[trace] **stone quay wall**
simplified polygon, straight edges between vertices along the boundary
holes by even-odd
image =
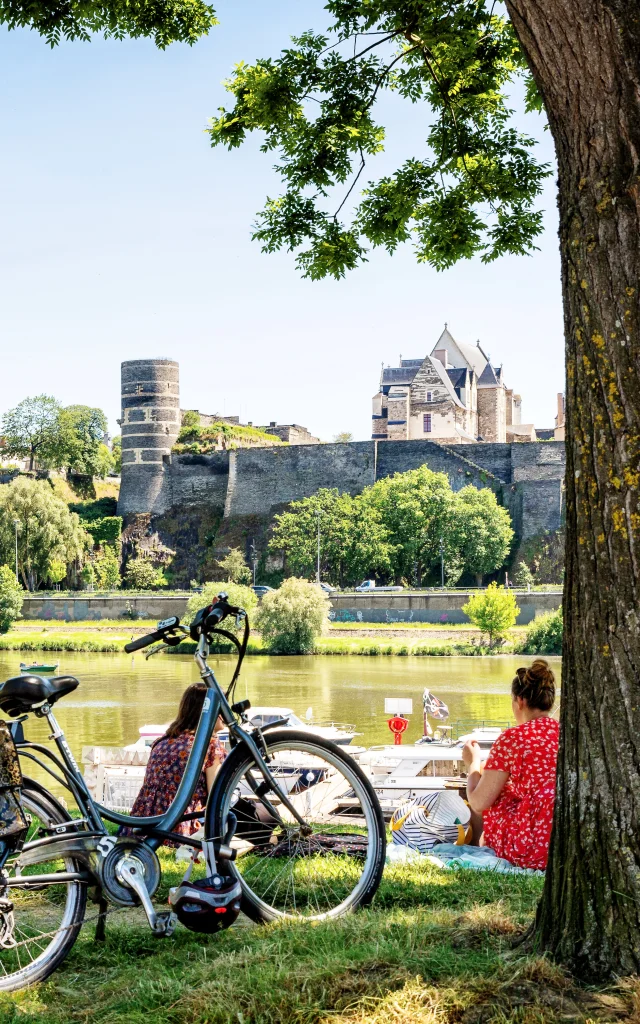
[[[461,610],[471,594],[467,592],[404,591],[400,593],[372,594],[344,593],[331,595],[330,619],[339,622],[386,623],[403,622],[462,623],[470,621]],[[160,620],[175,615],[180,617],[184,615],[189,595],[112,595],[87,595],[75,597],[51,597],[35,595],[24,599],[22,613],[25,620],[72,622],[77,621],[96,621],[123,618],[123,628],[133,612],[137,617]],[[561,607],[562,595],[558,592],[517,593],[517,601],[520,608],[518,624],[530,623],[536,616]]]
[[[469,484],[493,488],[500,502],[511,511],[519,540],[559,528],[563,520],[564,442],[551,441],[536,443],[485,443],[449,446],[424,440],[358,442],[245,449],[202,456],[171,454],[166,448],[171,437],[169,423],[163,423],[164,435],[157,435],[157,449],[135,448],[135,459],[130,454],[141,440],[134,427],[123,436],[123,469],[118,511],[126,519],[136,515],[162,516],[200,509],[217,510],[224,519],[254,516],[268,517],[289,502],[313,495],[320,488],[337,488],[355,495],[380,478],[423,466],[446,473],[455,491]],[[153,404],[144,407],[146,423],[153,422]],[[161,370],[154,365],[153,373],[158,376]],[[171,380],[167,389],[171,398]]]

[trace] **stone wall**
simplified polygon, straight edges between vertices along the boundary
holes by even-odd
[[[471,594],[464,592],[433,592],[408,591],[400,593],[375,595],[350,593],[332,595],[330,617],[335,621],[358,622],[403,622],[460,623],[469,621],[461,610]],[[163,619],[173,615],[183,617],[189,595],[178,596],[149,595],[128,597],[124,594],[115,596],[87,596],[51,598],[34,596],[26,598],[23,605],[24,620],[67,621],[94,621],[123,618],[123,627],[132,612],[140,618]],[[523,624],[532,621],[536,616],[560,607],[563,596],[559,593],[534,592],[529,594],[517,593],[517,601],[521,610],[517,622]]]

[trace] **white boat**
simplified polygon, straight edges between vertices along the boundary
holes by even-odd
[[[281,721],[284,727],[292,728],[331,740],[341,746],[348,746],[357,734],[354,726],[328,722],[303,721],[290,708],[273,706],[252,707],[247,713],[248,725],[253,728],[262,727]],[[163,725],[147,724],[139,728],[139,739],[125,748],[129,751],[138,751],[149,749],[155,740],[163,736],[169,723]],[[220,742],[228,747],[229,731],[225,728],[217,733]]]
[[[379,799],[385,817],[389,817],[401,802],[427,793],[441,790],[450,785],[466,771],[462,755],[463,744],[468,740],[477,740],[486,756],[502,731],[499,727],[483,727],[475,729],[455,741],[436,741],[411,744],[373,746],[359,756],[360,765],[368,776]]]

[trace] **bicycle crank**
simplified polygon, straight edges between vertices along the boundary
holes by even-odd
[[[177,920],[176,915],[172,912],[156,912],[151,901],[144,877],[144,868],[135,856],[126,856],[117,862],[115,869],[116,876],[121,884],[129,887],[138,897],[147,917],[152,933],[157,937],[168,937],[173,933]]]

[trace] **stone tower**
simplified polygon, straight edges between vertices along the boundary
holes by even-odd
[[[168,468],[171,461],[171,449],[177,438],[180,426],[179,367],[177,362],[168,359],[129,360],[121,363],[122,441],[122,478],[118,509],[121,516],[136,513],[160,513],[170,505]]]

